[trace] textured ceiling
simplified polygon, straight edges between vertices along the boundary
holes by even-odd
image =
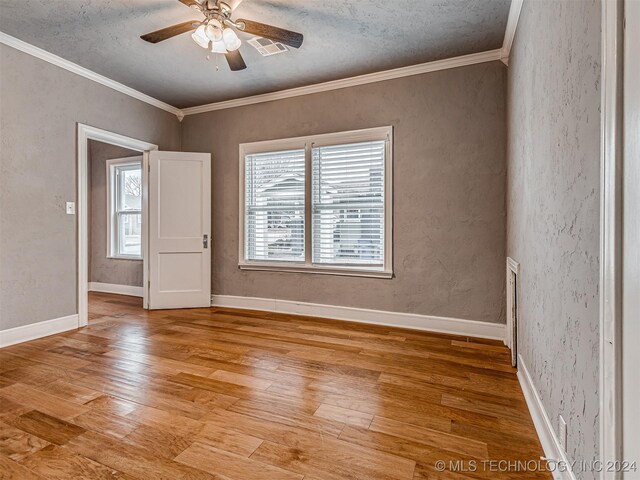
[[[245,18],[279,26],[303,33],[306,40],[300,49],[264,58],[252,47],[244,42],[241,50],[249,69],[231,73],[224,58],[217,55],[206,61],[206,51],[195,44],[188,33],[155,45],[140,40],[139,35],[194,18],[200,20],[202,15],[174,0],[1,0],[0,5],[0,30],[6,33],[180,108],[285,89],[498,48],[502,45],[511,0],[244,0],[235,12],[234,18]],[[243,40],[250,37],[241,33]]]

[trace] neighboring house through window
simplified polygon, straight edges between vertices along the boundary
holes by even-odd
[[[141,209],[142,203],[142,182],[141,157],[133,157],[129,158],[107,160],[107,179],[108,191],[107,195],[108,215],[108,249],[107,256],[113,258],[142,259],[141,245],[142,215]]]
[[[392,127],[384,127],[358,131],[246,144],[240,146],[241,197],[240,248],[240,268],[247,269],[296,271],[387,277],[392,276],[391,247],[391,155]]]

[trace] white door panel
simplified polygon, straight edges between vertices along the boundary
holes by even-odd
[[[210,177],[210,154],[152,151],[149,155],[150,172],[149,177],[149,309],[203,307],[210,306],[210,277],[211,261],[210,244],[211,200]]]

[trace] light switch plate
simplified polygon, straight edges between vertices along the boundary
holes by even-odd
[[[74,215],[75,213],[75,202],[66,202],[66,214],[70,215]]]

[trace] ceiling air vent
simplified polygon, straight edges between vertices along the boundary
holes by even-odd
[[[262,56],[269,56],[279,54],[288,51],[287,47],[281,43],[277,42],[273,42],[272,40],[260,37],[249,39],[248,43],[254,47]]]

